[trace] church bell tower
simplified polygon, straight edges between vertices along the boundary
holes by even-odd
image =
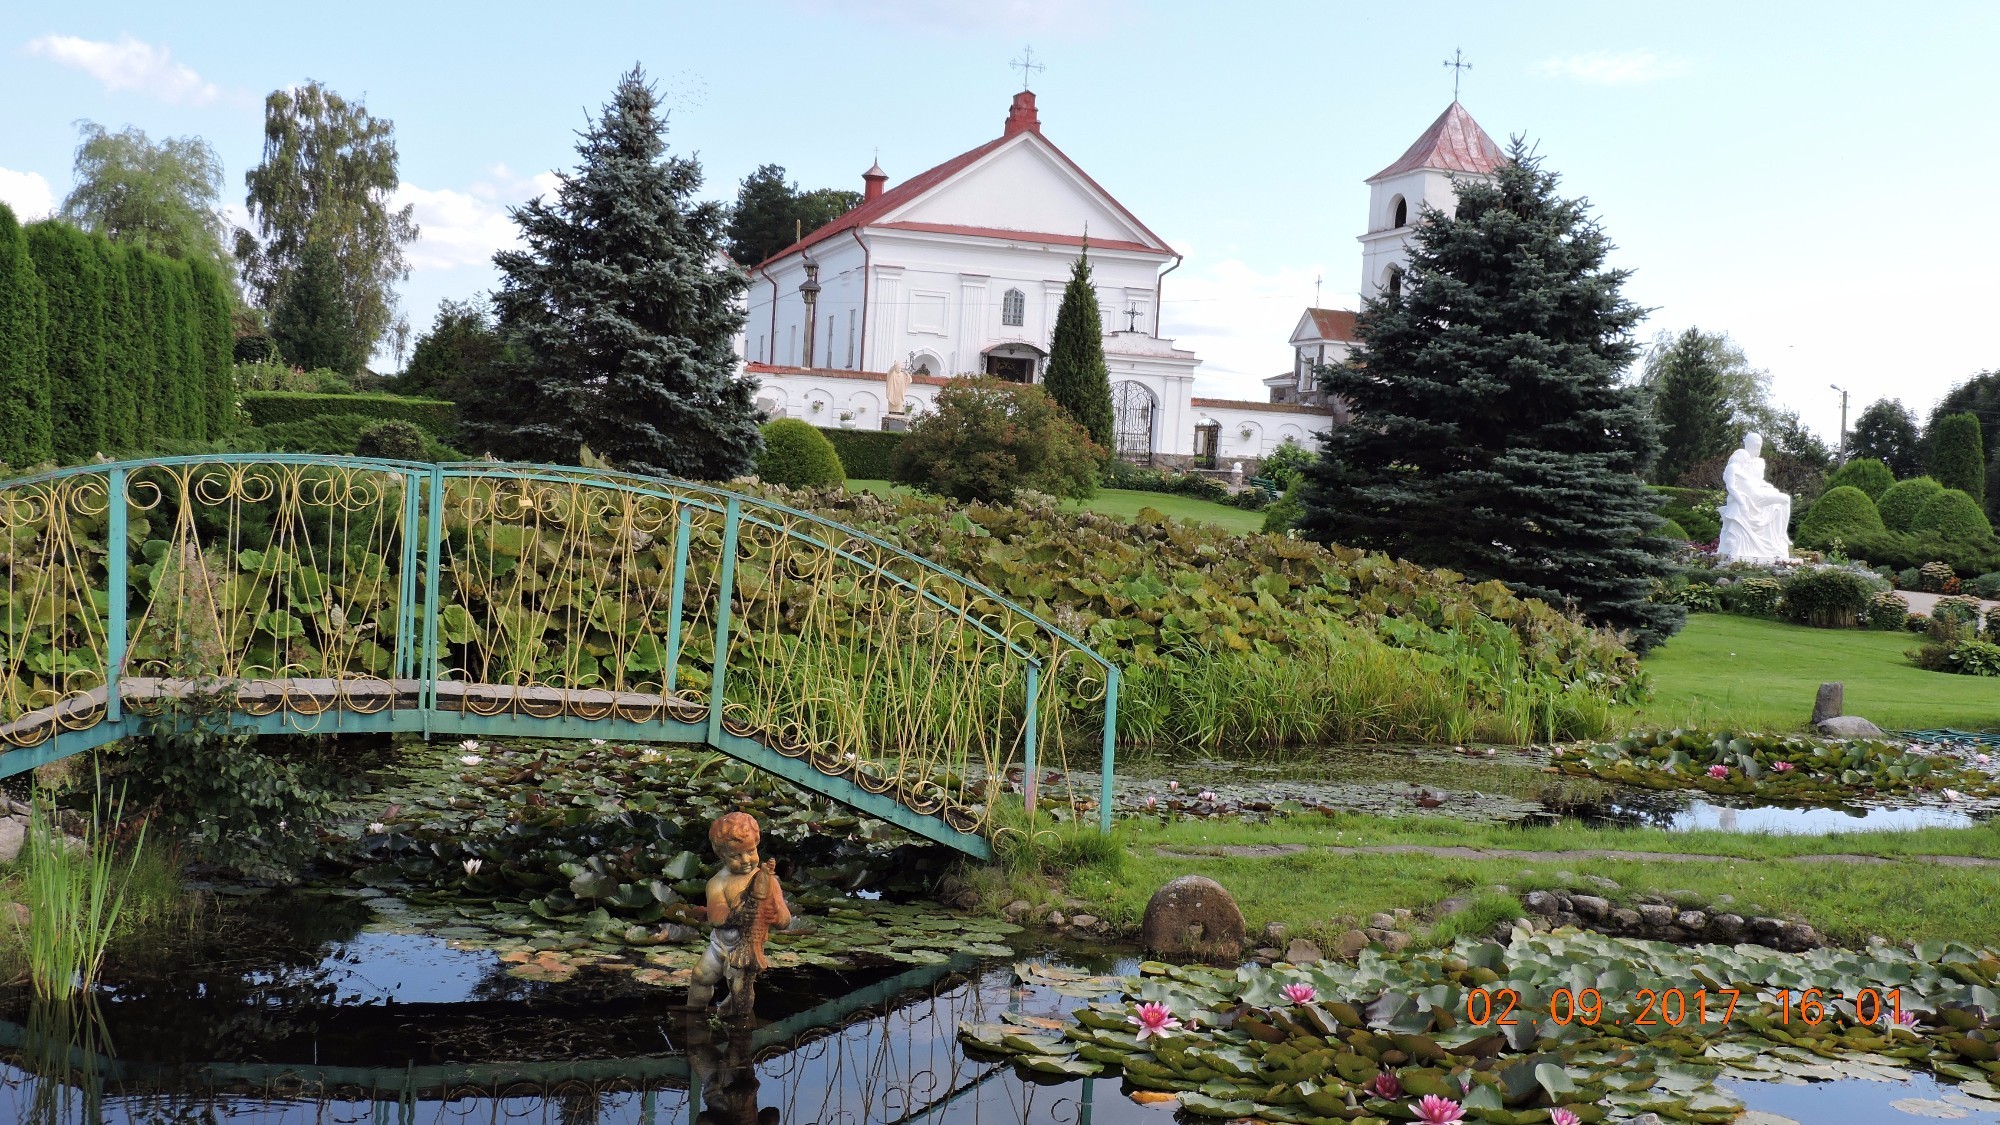
[[[1371,187],[1367,232],[1357,238],[1363,244],[1363,276],[1359,292],[1363,301],[1398,288],[1408,259],[1407,243],[1426,206],[1451,215],[1455,210],[1457,180],[1470,177],[1488,180],[1505,159],[1504,154],[1456,99],[1398,160],[1365,181]]]

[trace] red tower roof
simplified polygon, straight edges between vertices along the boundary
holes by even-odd
[[[1398,160],[1364,182],[1371,182],[1422,169],[1489,175],[1507,161],[1503,152],[1459,103],[1455,100]]]

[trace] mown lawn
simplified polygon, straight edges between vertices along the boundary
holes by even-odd
[[[1102,488],[1093,499],[1085,501],[1064,501],[1064,507],[1072,510],[1083,509],[1128,519],[1134,519],[1142,508],[1151,507],[1164,515],[1178,519],[1215,525],[1237,534],[1253,533],[1262,530],[1263,513],[1248,511],[1209,501],[1169,494]],[[901,487],[885,480],[848,480],[848,488],[887,495]]]
[[[1855,630],[1828,630],[1723,614],[1695,614],[1684,629],[1643,661],[1656,689],[1653,700],[1620,716],[1622,726],[1723,725],[1774,731],[1802,730],[1808,721],[1819,683],[1843,681],[1847,714],[1862,716],[1889,730],[1952,728],[1975,730],[2000,727],[2000,680],[1923,671],[1910,664],[1904,654],[1920,642],[1914,634]]]

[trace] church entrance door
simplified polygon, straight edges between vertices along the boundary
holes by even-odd
[[[1220,423],[1212,421],[1197,425],[1195,430],[1194,467],[1201,469],[1217,469],[1219,445]]]
[[[1121,459],[1147,465],[1152,464],[1154,419],[1157,402],[1151,391],[1139,382],[1127,380],[1115,384],[1110,388],[1114,413],[1114,438],[1115,454]]]
[[[1033,360],[1026,358],[988,354],[986,358],[986,374],[1018,383],[1030,383],[1033,379]]]

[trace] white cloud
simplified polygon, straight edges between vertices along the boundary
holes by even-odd
[[[1680,58],[1660,56],[1648,49],[1621,52],[1600,51],[1543,60],[1537,68],[1544,76],[1571,79],[1591,85],[1636,85],[1678,76],[1689,69],[1688,61]]]
[[[522,178],[500,164],[488,169],[488,177],[463,190],[422,188],[406,182],[399,185],[393,197],[394,206],[412,205],[421,235],[406,251],[413,270],[445,270],[488,265],[494,252],[516,245],[519,228],[507,215],[507,208],[539,195],[551,195],[557,182],[553,171]]]
[[[1293,361],[1287,341],[1303,310],[1314,302],[1315,278],[1325,278],[1326,269],[1312,265],[1289,266],[1265,273],[1240,260],[1230,259],[1207,266],[1190,265],[1166,277],[1163,294],[1162,335],[1175,338],[1177,347],[1195,350],[1203,362],[1196,370],[1196,394],[1262,401],[1269,393],[1260,380],[1288,369]],[[1320,298],[1321,307],[1357,307],[1354,294],[1323,285]]]
[[[0,201],[12,209],[18,219],[24,222],[45,217],[53,211],[55,201],[49,182],[38,173],[15,171],[0,167]]]
[[[28,42],[28,51],[85,72],[99,80],[108,91],[134,90],[167,102],[203,105],[215,102],[223,96],[222,88],[205,80],[189,66],[173,61],[169,49],[148,44],[123,34],[116,43],[49,34]]]

